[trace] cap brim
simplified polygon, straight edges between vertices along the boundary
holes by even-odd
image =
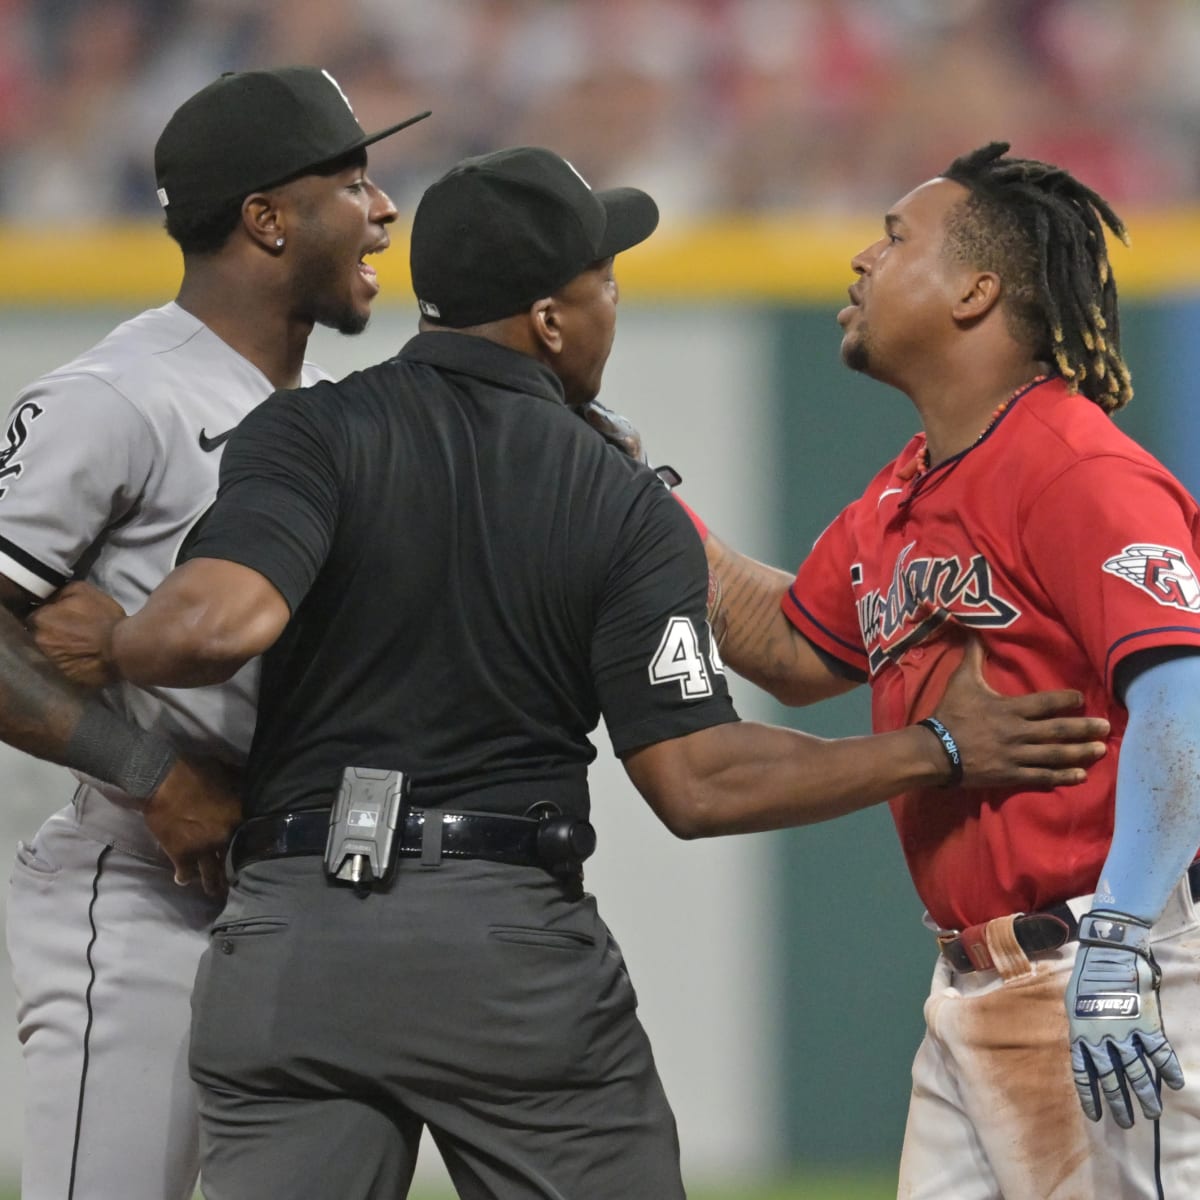
[[[613,256],[642,242],[654,232],[659,220],[659,211],[655,201],[646,193],[636,188],[617,188],[594,193],[606,211],[607,222],[599,247],[599,257],[603,259]]]
[[[328,158],[323,158],[304,167],[295,170],[285,177],[249,190],[260,191],[275,187],[310,173],[325,164],[335,162],[350,154],[362,149],[430,116],[432,111],[427,110],[383,130],[356,139]]]
[[[353,148],[366,147],[418,122],[427,118],[432,114],[430,109],[408,118],[401,122],[385,129],[368,135],[356,143]]]

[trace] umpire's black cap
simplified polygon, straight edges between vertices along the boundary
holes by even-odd
[[[226,73],[185,101],[170,118],[155,147],[155,168],[159,201],[164,208],[202,214],[221,204],[279,184],[378,141],[430,115],[427,110],[369,136],[359,124],[340,85],[328,71],[307,65]]]
[[[517,314],[563,286],[588,267],[647,239],[658,224],[658,209],[651,196],[633,187],[594,192],[572,165],[553,151],[538,147],[514,147],[463,160],[426,190],[415,213],[411,235],[410,262],[413,286],[422,315],[433,322],[460,329]]]

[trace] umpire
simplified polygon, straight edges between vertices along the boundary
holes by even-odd
[[[231,571],[230,586],[244,599],[231,624],[260,606],[291,622],[266,660],[249,781],[249,820],[231,849],[237,881],[196,985],[191,1068],[202,1086],[207,1148],[202,1177],[208,1198],[403,1197],[426,1123],[462,1197],[682,1197],[677,1135],[619,950],[582,886],[581,861],[593,848],[585,770],[595,754],[587,736],[604,710],[617,752],[736,719],[722,677],[709,669],[703,549],[657,477],[609,445],[566,407],[594,397],[613,341],[617,300],[612,256],[651,235],[659,216],[652,198],[634,189],[593,193],[567,162],[546,150],[520,148],[465,162],[428,190],[414,218],[411,267],[424,330],[394,359],[330,386],[272,399],[247,420],[227,448],[222,500],[190,552]],[[344,768],[359,767],[327,870],[361,882],[331,882],[321,864]],[[399,811],[390,872],[382,837],[356,862],[363,829],[386,828],[389,804]],[[678,631],[660,651],[670,617]]]
[[[220,495],[181,565],[130,619],[79,584],[42,615],[99,607],[95,654],[134,683],[205,684],[266,650],[244,825],[230,849],[235,882],[200,968],[193,1001],[191,1069],[202,1090],[204,1191],[209,1200],[400,1197],[407,1195],[422,1127],[427,1124],[465,1200],[676,1200],[683,1195],[676,1133],[619,951],[582,884],[581,864],[593,847],[585,769],[595,754],[588,737],[601,716],[632,780],[671,831],[686,837],[773,828],[831,817],[881,800],[909,783],[945,783],[963,768],[928,730],[917,726],[873,738],[827,741],[736,719],[706,619],[707,573],[702,544],[661,481],[570,411],[594,399],[614,336],[617,296],[612,257],[650,235],[658,220],[653,200],[633,188],[594,193],[566,161],[544,149],[516,148],[464,161],[426,191],[414,219],[411,261],[422,329],[395,358],[342,380],[272,397],[244,420],[224,451]],[[951,685],[939,712],[976,750],[968,768],[983,781],[1013,777],[1003,749],[1025,738],[1036,708]],[[1054,762],[1089,762],[1097,748],[1054,745]],[[1049,740],[1096,732],[1067,720]]]

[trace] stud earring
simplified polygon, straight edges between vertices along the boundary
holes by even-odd
[[[283,248],[285,241],[284,237],[280,235],[276,240],[275,244],[277,248]]]

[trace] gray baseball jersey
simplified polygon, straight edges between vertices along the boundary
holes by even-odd
[[[173,302],[124,322],[93,348],[22,390],[13,405],[0,458],[0,572],[40,598],[74,578],[83,578],[112,595],[127,611],[135,611],[175,564],[182,543],[215,498],[221,450],[232,428],[274,389],[266,376],[192,315]],[[122,683],[107,690],[107,702],[143,727],[163,733],[181,750],[241,763],[253,732],[257,663],[253,663],[224,685],[197,689],[139,689]],[[139,814],[110,817],[138,843],[145,835]],[[307,363],[301,381],[307,385],[327,376]],[[104,794],[119,807],[124,799],[115,788],[104,787]]]
[[[7,930],[24,1063],[25,1126],[21,1194],[35,1200],[69,1196],[122,1196],[130,1200],[189,1200],[199,1167],[197,1099],[186,1068],[191,983],[218,905],[195,888],[179,888],[141,816],[117,790],[86,781],[71,804],[46,820],[31,843],[19,845],[9,894]],[[71,578],[87,578],[134,611],[174,565],[180,547],[217,494],[219,462],[227,433],[274,389],[267,377],[177,304],[169,304],[125,322],[95,347],[26,388],[15,401],[0,449],[0,572],[41,598]],[[255,672],[246,670],[225,686],[193,690],[109,689],[108,702],[146,727],[162,731],[183,748],[235,762],[243,758],[253,731]],[[306,364],[303,383],[325,377]]]

